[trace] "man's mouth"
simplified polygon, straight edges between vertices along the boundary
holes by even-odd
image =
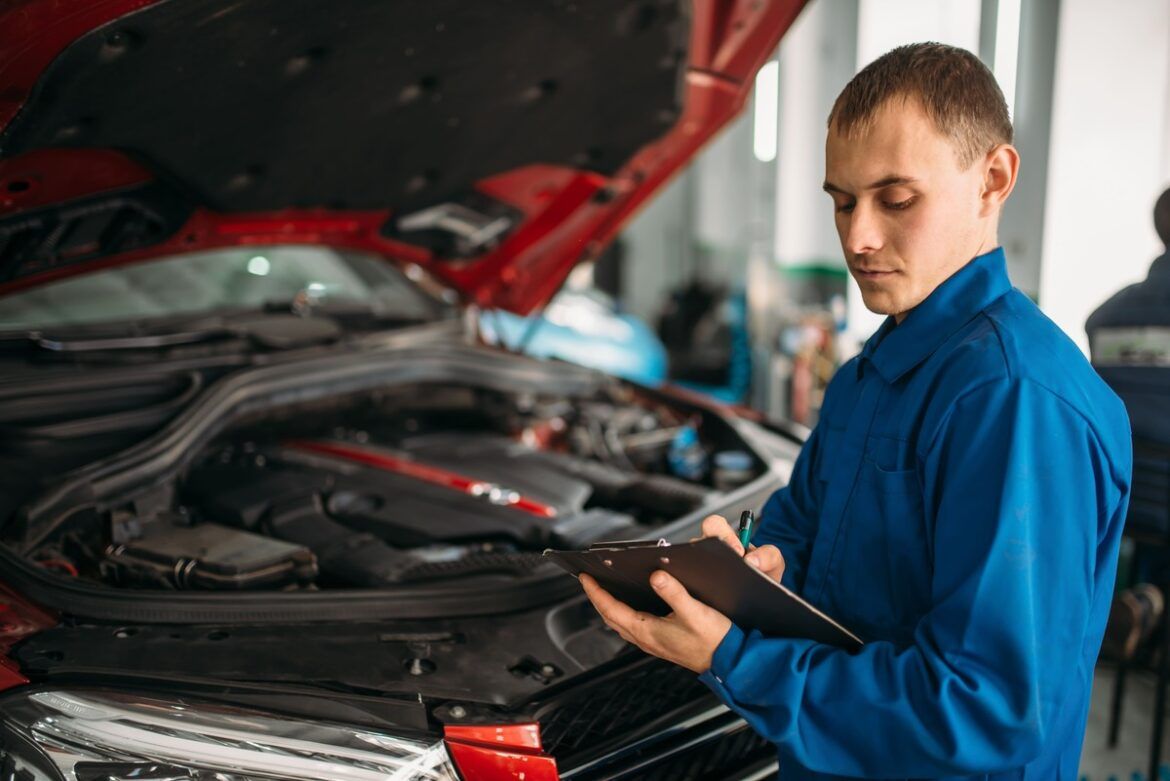
[[[854,274],[860,279],[872,281],[882,280],[891,276],[897,272],[890,270],[869,269],[853,268]]]

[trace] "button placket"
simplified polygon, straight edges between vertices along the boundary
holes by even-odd
[[[819,604],[824,595],[838,547],[843,519],[856,490],[856,483],[865,454],[865,446],[886,384],[870,364],[864,373],[861,390],[856,404],[850,414],[837,461],[825,490],[825,502],[817,538],[817,548],[829,542],[828,554],[814,549],[804,589],[806,595],[813,595],[813,601]]]

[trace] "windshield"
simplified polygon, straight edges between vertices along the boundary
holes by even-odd
[[[271,246],[265,247],[228,248],[175,256],[90,273],[0,297],[0,330],[79,325],[203,313],[227,309],[259,309],[271,304],[312,306],[333,301],[359,302],[378,314],[407,319],[432,319],[439,315],[443,306],[416,286],[386,260],[371,254],[314,246]]]

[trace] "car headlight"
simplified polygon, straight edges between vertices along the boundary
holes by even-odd
[[[458,777],[440,739],[414,739],[351,726],[295,719],[254,710],[182,699],[168,701],[119,692],[77,689],[18,692],[0,699],[0,767],[27,781],[108,781],[153,780],[242,781],[284,779],[302,781],[455,781]]]

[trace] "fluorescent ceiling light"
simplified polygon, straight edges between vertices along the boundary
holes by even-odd
[[[762,162],[771,162],[776,158],[778,139],[778,61],[770,60],[758,72],[755,83],[755,106],[753,150],[756,158]]]

